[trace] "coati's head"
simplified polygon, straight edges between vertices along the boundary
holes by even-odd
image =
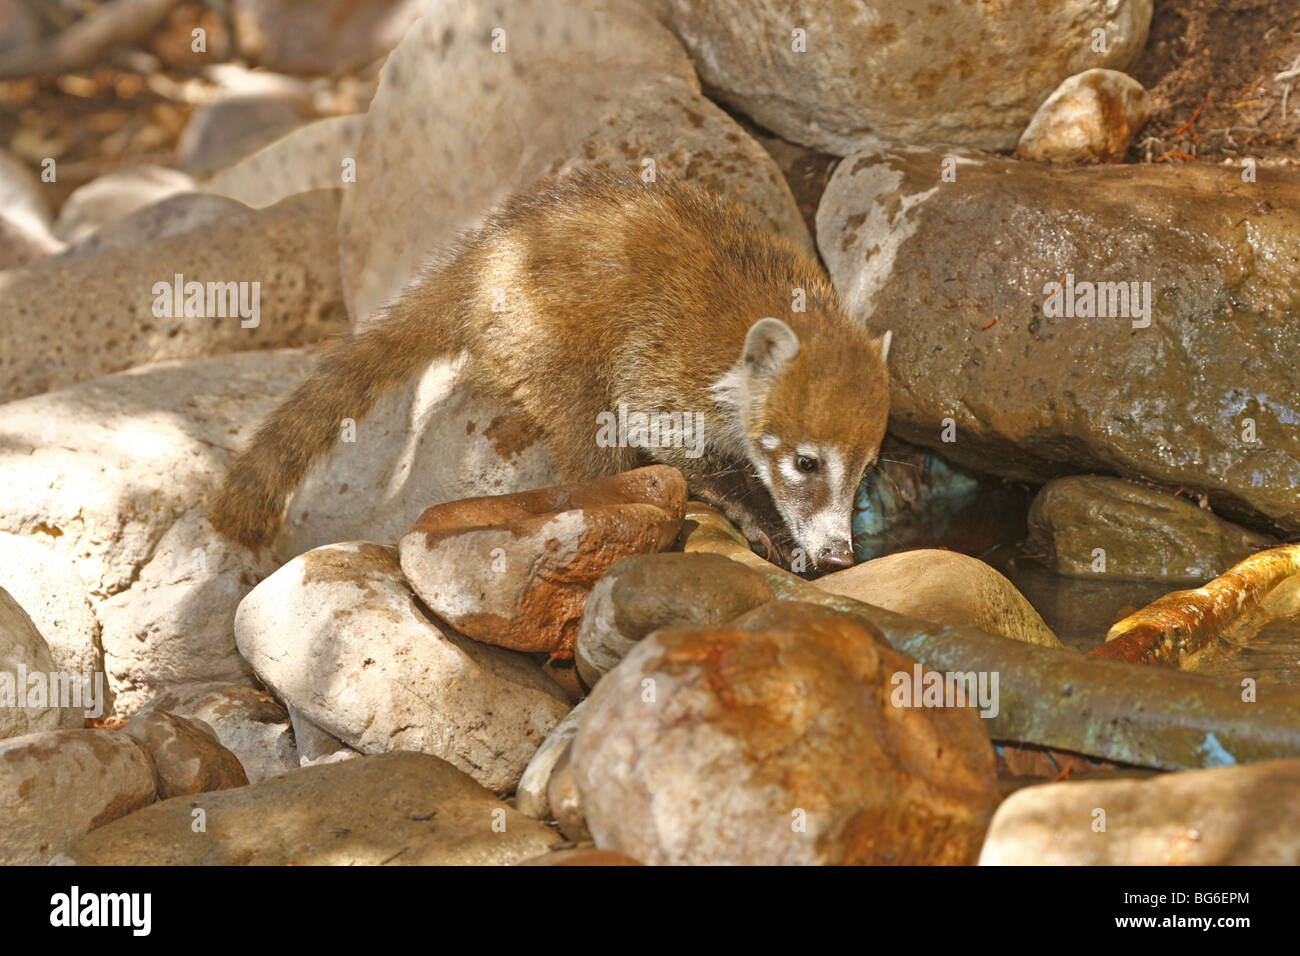
[[[794,538],[818,570],[834,570],[852,565],[851,517],[856,492],[867,468],[874,464],[885,430],[890,398],[886,363],[891,333],[877,340],[841,321],[831,321],[800,338],[788,324],[776,318],[762,318],[749,327],[740,360],[715,384],[713,392],[720,404],[727,406],[743,430],[746,456],[768,490]]]

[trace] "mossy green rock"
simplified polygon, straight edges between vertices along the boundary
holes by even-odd
[[[1271,539],[1224,520],[1191,501],[1162,490],[1116,478],[1101,476],[1072,476],[1047,483],[1034,500],[1029,516],[1031,540],[1047,552],[1049,562],[1061,573],[1073,577],[1204,582],[1221,574],[1249,555],[1274,543]]]

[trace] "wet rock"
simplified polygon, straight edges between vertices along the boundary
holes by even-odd
[[[219,744],[214,731],[165,711],[155,709],[132,718],[121,730],[142,746],[152,759],[157,781],[157,792],[159,799],[246,786],[249,781],[237,757]]]
[[[557,763],[567,750],[577,732],[584,705],[580,702],[569,713],[550,733],[532,757],[517,786],[515,796],[515,804],[519,812],[534,819],[552,819],[548,795],[548,786]]]
[[[211,727],[221,745],[236,755],[251,784],[297,767],[299,763],[286,709],[265,692],[245,685],[214,682],[202,682],[175,686],[164,691],[137,712],[137,717],[157,708]]]
[[[165,534],[131,586],[99,605],[106,674],[117,714],[130,714],[162,690],[177,684],[208,681],[252,683],[252,672],[234,644],[235,609],[257,581],[275,567],[217,534],[202,513],[196,511],[182,517]]]
[[[1170,773],[1148,779],[1054,783],[1026,788],[1010,796],[997,811],[980,856],[980,865],[1115,865],[1138,866],[1198,865],[1300,865],[1300,820],[1294,811],[1300,794],[1300,759],[1287,759],[1254,764]]]
[[[199,107],[192,113],[177,143],[177,161],[192,175],[202,177],[234,164],[284,136],[308,120],[304,105],[278,97],[245,95],[224,97]],[[306,22],[312,22],[315,17],[309,17]]]
[[[100,625],[88,599],[86,586],[69,559],[32,538],[0,532],[0,584],[28,614],[48,646],[56,671],[83,673],[103,672],[103,653],[100,641]]]
[[[973,863],[997,798],[992,747],[973,709],[892,707],[891,674],[912,672],[913,662],[888,649],[879,633],[845,616],[810,605],[784,601],[762,606],[724,627],[665,629],[644,638],[590,695],[571,754],[587,823],[599,848],[622,852],[647,863]]]
[[[1073,476],[1048,482],[1035,499],[1030,512],[1030,536],[1035,545],[1046,553],[1047,562],[1059,573],[1074,577],[1133,580],[1207,581],[1257,551],[1272,546],[1274,540],[1226,521],[1188,500],[1156,488],[1106,476]]]
[[[593,687],[602,675],[614,668],[640,639],[662,627],[719,625],[773,599],[772,589],[758,573],[719,555],[666,553],[657,555],[635,556],[620,560],[599,580],[586,602],[574,652],[578,670],[587,685]]]
[[[192,192],[182,192],[142,208],[97,230],[89,236],[69,246],[62,254],[67,257],[87,255],[111,248],[127,247],[188,232],[225,219],[227,227],[237,221],[248,223],[253,220],[252,211],[242,204],[221,197]]]
[[[647,6],[659,9],[686,46],[704,83],[722,100],[788,140],[843,155],[883,139],[907,142],[947,142],[989,149],[1010,149],[1036,108],[1061,80],[1090,66],[1123,69],[1144,46],[1152,13],[1152,0],[1066,0],[1048,5],[935,4],[921,0],[867,0],[853,4],[790,4],[781,0],[724,0],[703,4],[685,0],[642,0]]]
[[[1027,643],[1059,648],[1060,643],[1035,609],[1007,578],[980,560],[960,553],[938,549],[919,549],[881,557],[817,579],[814,584],[823,590],[933,623],[967,626]]]
[[[0,865],[44,865],[88,832],[151,803],[155,797],[154,769],[149,755],[131,737],[112,731],[70,729],[44,732],[0,740]]]
[[[5,589],[0,588],[0,738],[8,738],[40,731],[81,727],[84,717],[77,708],[58,706],[62,699],[61,687],[52,678],[57,672],[53,658],[44,639],[24,610]]]
[[[1300,325],[1289,319],[1300,307],[1300,180],[1283,170],[1259,169],[1256,182],[1243,182],[1239,170],[1216,167],[1119,166],[1063,168],[908,147],[860,152],[838,166],[817,215],[819,245],[844,305],[878,334],[891,327],[891,430],[907,441],[934,448],[956,463],[1005,477],[1040,482],[1071,472],[1113,473],[1207,493],[1216,513],[1269,530],[1300,531],[1300,433],[1296,429],[1294,354],[1300,353]],[[961,297],[951,295],[953,275],[961,278]]]
[[[517,863],[544,853],[555,840],[554,831],[519,814],[449,764],[426,754],[398,752],[299,769],[248,787],[164,801],[87,836],[68,850],[69,861],[82,865],[450,865]],[[197,810],[203,810],[205,830],[194,832],[192,825]]]
[[[313,74],[344,73],[356,70],[381,57],[391,49],[427,4],[419,0],[234,0],[232,11],[237,46],[241,55],[262,67],[283,72]]]
[[[306,124],[216,174],[204,184],[205,191],[230,198],[256,208],[268,206],[287,196],[310,190],[348,186],[348,161],[354,164],[365,120],[364,115],[348,115],[317,120]]]
[[[348,540],[398,541],[431,503],[535,489],[559,480],[548,452],[538,436],[530,431],[517,411],[467,385],[460,361],[436,361],[410,383],[381,398],[369,415],[355,423],[354,433],[344,434],[335,449],[318,459],[288,503],[285,519],[270,549],[281,563],[316,547]]]
[[[164,534],[182,516],[194,510],[222,474],[233,450],[243,444],[255,426],[308,369],[311,359],[296,351],[246,353],[181,363],[165,363],[137,369],[0,406],[0,529],[38,541],[68,560],[89,590],[92,606],[129,587],[153,555]]]
[[[484,4],[431,4],[386,61],[356,157],[365,174],[346,190],[339,237],[348,305],[355,322],[362,322],[394,297],[434,253],[463,231],[477,226],[500,201],[543,176],[566,173],[586,164],[614,162],[632,167],[643,175],[677,176],[742,203],[776,231],[809,248],[804,225],[779,169],[744,130],[703,97],[688,59],[672,35],[629,0],[603,0],[598,4],[535,5],[496,1]]]
[[[680,529],[686,500],[686,482],[675,468],[657,465],[599,479],[508,495],[454,501],[427,509],[399,544],[402,568],[413,589],[437,616],[476,640],[524,651],[544,651],[571,657],[586,597],[600,576],[622,557],[663,550],[674,542]]]
[[[523,862],[518,865],[539,866],[640,866],[640,863],[620,853],[590,848],[575,848],[555,851]]]
[[[62,206],[53,227],[54,235],[69,244],[86,239],[108,224],[122,219],[139,210],[181,193],[192,192],[196,189],[193,179],[185,172],[155,165],[141,165],[114,170],[98,177],[73,191]]]
[[[432,753],[461,768],[490,789],[506,792],[515,786],[536,749],[570,709],[561,690],[543,676],[534,662],[523,655],[473,642],[428,618],[416,603],[392,551],[366,542],[325,546],[298,557],[261,583],[239,606],[234,630],[240,651],[275,694],[322,731],[365,754],[401,749]]]
[[[1068,163],[1122,162],[1136,133],[1149,118],[1150,108],[1146,91],[1138,81],[1123,73],[1108,69],[1091,69],[1066,79],[1038,109],[1018,142],[1016,153],[1021,159]]]
[[[50,259],[8,274],[0,292],[0,335],[10,346],[0,358],[0,397],[6,400],[41,393],[142,364],[310,342],[338,329],[342,316],[335,236],[337,197],[327,191],[300,194],[247,217],[226,217],[180,234],[131,245],[103,248],[98,254]],[[183,288],[189,283],[202,284],[204,296]],[[182,293],[178,302],[173,289],[181,275]]]

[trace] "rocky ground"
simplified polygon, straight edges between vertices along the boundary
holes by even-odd
[[[1300,455],[1300,178],[1300,14],[1285,0],[1068,0],[1023,10],[914,2],[808,5],[795,21],[780,2],[658,0],[426,3],[422,0],[0,1],[0,862],[89,864],[1300,863]],[[732,199],[823,263],[847,311],[877,334],[892,330],[890,436],[855,505],[856,566],[818,578],[767,562],[663,465],[567,487],[516,413],[468,387],[457,362],[438,362],[346,432],[293,497],[272,546],[256,555],[215,534],[205,510],[225,467],[276,403],[310,372],[317,341],[365,323],[456,235],[534,180],[604,163],[681,178]]]

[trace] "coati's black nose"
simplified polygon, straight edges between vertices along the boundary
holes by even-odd
[[[852,552],[846,549],[827,546],[823,548],[817,553],[816,560],[817,569],[825,571],[836,571],[852,567],[854,563]]]

